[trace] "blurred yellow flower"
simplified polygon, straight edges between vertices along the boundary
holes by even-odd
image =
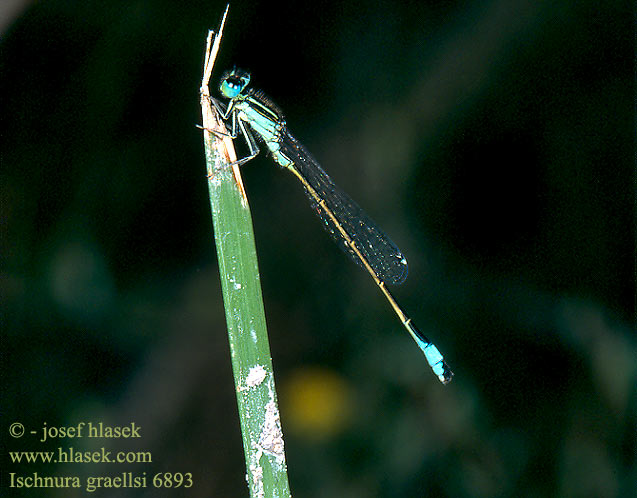
[[[323,367],[308,367],[294,371],[283,383],[281,390],[282,419],[284,432],[289,431],[302,434],[302,436],[318,439],[328,438],[340,432],[349,422],[352,410],[352,394],[348,384],[343,378],[333,371]]]

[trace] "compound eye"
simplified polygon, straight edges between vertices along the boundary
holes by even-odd
[[[229,98],[233,98],[239,95],[243,91],[250,81],[250,77],[249,73],[234,69],[233,70],[225,74],[222,78],[219,89],[223,96]]]

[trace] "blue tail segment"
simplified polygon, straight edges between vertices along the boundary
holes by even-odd
[[[443,384],[447,384],[451,381],[454,374],[453,373],[445,362],[443,356],[435,345],[415,326],[411,320],[406,320],[405,326],[413,338],[424,354],[430,366],[439,379]]]

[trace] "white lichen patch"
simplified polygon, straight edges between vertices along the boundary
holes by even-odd
[[[280,415],[275,401],[271,400],[266,406],[265,419],[262,428],[259,440],[259,445],[263,450],[264,453],[274,457],[279,465],[283,464],[285,460],[283,436],[280,421]]]
[[[267,376],[267,372],[265,368],[261,365],[256,365],[258,366],[251,367],[245,379],[245,383],[238,386],[237,391],[242,392],[258,386],[263,383],[263,382]]]
[[[252,480],[248,479],[248,482],[251,489],[251,495],[259,498],[263,498],[265,495],[263,479],[263,468],[258,464],[260,458],[261,452],[260,450],[255,458],[257,463],[251,463],[249,467],[249,473]]]
[[[265,380],[267,373],[265,369],[262,365],[258,365],[251,368],[246,378],[245,384],[249,388],[254,387],[259,385]]]

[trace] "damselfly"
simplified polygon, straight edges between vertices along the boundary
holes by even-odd
[[[345,250],[354,261],[365,268],[378,286],[407,330],[424,354],[430,366],[443,384],[449,383],[453,375],[436,346],[419,330],[398,304],[386,286],[386,282],[400,284],[406,279],[408,270],[407,261],[399,249],[388,237],[344,191],[337,187],[313,157],[289,132],[282,113],[276,105],[261,92],[247,87],[250,80],[250,73],[235,68],[222,76],[219,90],[223,96],[230,99],[225,110],[219,102],[214,103],[224,120],[231,118],[231,132],[234,139],[240,132],[246,140],[250,153],[247,157],[240,159],[236,164],[243,164],[258,155],[259,149],[253,133],[265,144],[278,164],[293,173],[303,185],[314,207],[332,236]]]

